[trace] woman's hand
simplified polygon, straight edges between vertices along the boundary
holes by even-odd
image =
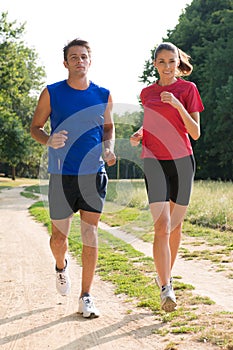
[[[143,137],[143,129],[142,127],[134,133],[130,138],[130,140],[131,146],[136,147],[134,146],[138,146]]]
[[[165,91],[164,91],[160,94],[161,100],[162,102],[167,103],[171,105],[175,108],[179,108],[181,104],[181,103],[172,93]]]
[[[199,112],[188,113],[184,106],[183,105],[172,93],[165,91],[161,93],[161,101],[165,103],[168,103],[178,110],[186,128],[188,133],[195,140],[197,140],[200,136],[200,119]]]

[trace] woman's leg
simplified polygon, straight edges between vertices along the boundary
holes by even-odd
[[[177,305],[175,295],[172,286],[170,282],[171,276],[171,253],[169,240],[170,234],[170,202],[158,202],[150,204],[150,207],[154,222],[154,229],[155,229],[153,250],[154,256],[154,260],[157,272],[159,276],[161,290],[160,293],[161,302],[161,306],[164,311],[169,312],[174,311]]]
[[[182,228],[184,217],[186,213],[187,209],[187,206],[182,206],[170,201],[170,207],[171,225],[171,229],[169,242],[171,255],[171,271],[173,267],[177,256],[180,245],[182,234]]]
[[[181,206],[171,201],[169,202],[165,202],[151,203],[150,208],[153,219],[154,225],[154,233],[153,253],[156,270],[159,276],[161,286],[169,283],[171,275],[171,271],[174,265],[178,252],[181,240],[182,232],[182,226],[185,214],[187,210],[187,206]]]
[[[154,234],[153,253],[154,261],[157,272],[159,276],[161,286],[170,284],[171,270],[171,254],[169,242],[170,230],[170,209],[169,202],[159,202],[155,203],[151,203],[150,208],[153,219],[154,225]]]

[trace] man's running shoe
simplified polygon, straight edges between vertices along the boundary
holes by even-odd
[[[175,295],[173,290],[172,285],[167,285],[163,287],[162,286],[161,295],[160,293],[161,301],[161,306],[163,310],[167,312],[171,312],[175,310],[177,305]]]
[[[68,272],[69,266],[68,259],[66,259],[66,265],[64,269],[60,270],[56,267],[56,288],[59,294],[63,296],[67,296],[70,292],[71,287],[71,283],[70,278]]]
[[[79,300],[79,304],[78,313],[82,314],[84,318],[95,318],[100,316],[100,314],[99,310],[95,307],[92,297],[87,293],[85,293]]]

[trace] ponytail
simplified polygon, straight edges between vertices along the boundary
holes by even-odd
[[[188,61],[192,58],[190,56],[181,50],[182,49],[177,48],[179,57],[180,63],[178,67],[178,69],[180,72],[179,76],[188,76],[192,73],[193,67],[191,63]]]

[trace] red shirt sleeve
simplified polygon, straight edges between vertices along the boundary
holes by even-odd
[[[192,81],[189,85],[189,86],[186,103],[186,108],[188,112],[189,113],[198,112],[202,112],[204,109],[204,107],[198,90],[196,86]]]

